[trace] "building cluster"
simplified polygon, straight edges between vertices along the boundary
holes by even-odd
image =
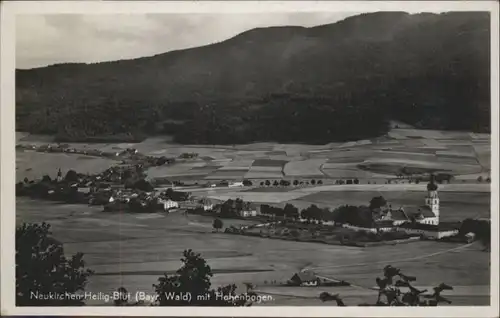
[[[67,144],[61,144],[28,145],[20,144],[16,145],[16,149],[28,150],[40,152],[55,153],[68,153],[77,154],[115,159],[122,160],[122,163],[141,163],[147,166],[160,166],[166,164],[171,164],[175,162],[175,158],[168,158],[164,156],[160,157],[148,156],[139,153],[137,149],[129,148],[117,152],[103,151],[96,149],[79,149],[71,147]]]
[[[455,235],[459,232],[456,224],[440,222],[440,202],[438,192],[438,186],[432,177],[427,186],[427,194],[424,199],[424,204],[420,206],[401,207],[394,210],[390,204],[375,210],[376,218],[375,223],[373,228],[356,228],[359,230],[364,230],[373,232],[398,230],[403,231],[409,234],[418,234],[430,239],[439,239]]]
[[[190,201],[190,193],[176,191],[169,189],[163,192],[156,191],[152,185],[145,181],[141,163],[136,165],[118,166],[112,167],[98,174],[83,174],[70,170],[64,176],[59,168],[55,180],[45,175],[41,180],[33,181],[25,180],[16,184],[16,195],[25,196],[69,203],[75,203],[104,206],[105,211],[128,211],[139,212],[168,211],[179,207],[180,202]]]

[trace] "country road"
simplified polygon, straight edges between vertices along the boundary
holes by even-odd
[[[411,261],[424,259],[443,254],[459,250],[464,249],[476,243],[477,242],[471,242],[473,243],[463,245],[450,249],[429,254],[421,255],[413,257],[401,259],[390,260],[389,263],[398,263]],[[386,260],[383,261],[375,262],[358,263],[339,265],[324,266],[316,267],[307,267],[301,270],[303,272],[312,270],[325,269],[339,268],[346,267],[355,267],[368,265],[381,264],[386,264],[389,262]]]
[[[306,194],[327,191],[406,191],[427,192],[426,183],[421,183],[419,184],[361,184],[327,185],[310,187],[304,188],[292,189],[287,193],[302,193]],[[439,185],[439,192],[478,192],[487,193],[491,191],[490,184],[484,183],[455,184],[443,184]],[[248,190],[248,187],[244,188],[199,188],[178,187],[174,188],[179,191],[192,192],[212,191],[214,193],[227,193],[238,192],[242,190]],[[272,191],[272,187],[269,192],[270,194]]]

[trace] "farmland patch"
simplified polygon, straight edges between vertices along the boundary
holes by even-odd
[[[253,162],[252,167],[283,167],[287,162],[288,161],[282,160],[262,159],[257,159]]]
[[[251,170],[245,174],[243,178],[250,179],[279,179],[283,178],[283,173],[280,171],[253,171]]]
[[[321,165],[326,162],[326,159],[307,159],[309,160],[296,161],[292,161],[287,163],[284,168],[283,171],[286,176],[315,176],[313,175],[324,176],[321,170]]]
[[[249,171],[254,172],[282,172],[282,167],[280,166],[253,166],[251,167],[250,167]]]
[[[324,174],[331,178],[340,179],[361,178],[368,178],[372,175],[370,173],[365,171],[359,170],[336,169],[335,169],[323,169]]]
[[[83,173],[89,173],[91,174],[100,172],[112,166],[116,165],[116,161],[110,159],[97,157],[85,156],[79,156],[62,153],[45,153],[30,151],[16,151],[16,180],[20,181],[26,177],[31,180],[40,178],[46,174],[55,179],[58,169],[61,169],[64,175],[70,169]]]
[[[246,170],[220,170],[220,169],[207,176],[205,179],[242,179],[246,173],[248,171]]]

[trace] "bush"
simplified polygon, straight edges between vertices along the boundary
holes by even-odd
[[[226,296],[236,296],[236,284],[219,287],[217,290],[211,289],[211,278],[213,275],[210,267],[200,255],[190,250],[185,250],[181,260],[183,264],[181,268],[177,271],[175,275],[165,275],[158,278],[158,284],[152,284],[158,296],[157,303],[160,306],[242,306],[246,304],[246,300],[227,300],[216,297],[216,293],[220,293]],[[174,299],[169,299],[168,295],[179,295],[182,294],[190,294],[190,300]],[[210,297],[202,297],[208,295]]]
[[[93,272],[85,267],[82,253],[78,253],[67,259],[64,253],[63,244],[58,241],[51,236],[50,225],[46,223],[38,224],[24,224],[16,229],[16,238],[15,242],[16,250],[16,306],[78,306],[84,304],[83,298],[72,299],[68,297],[61,299],[38,299],[32,296],[31,292],[46,295],[50,293],[61,294],[67,293],[74,294],[84,291],[88,278]]]

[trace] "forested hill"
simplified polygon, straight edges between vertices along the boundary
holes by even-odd
[[[169,52],[151,57],[93,64],[64,64],[28,70],[16,70],[17,129],[31,132],[57,134],[61,140],[74,140],[118,134],[123,138],[162,133],[173,133],[177,141],[185,143],[238,143],[261,141],[322,143],[371,137],[385,133],[387,119],[397,119],[423,128],[465,130],[487,132],[490,128],[490,30],[489,14],[480,12],[460,12],[437,14],[409,14],[401,12],[380,12],[355,16],[336,23],[309,28],[288,26],[252,29],[223,42],[196,48]]]

